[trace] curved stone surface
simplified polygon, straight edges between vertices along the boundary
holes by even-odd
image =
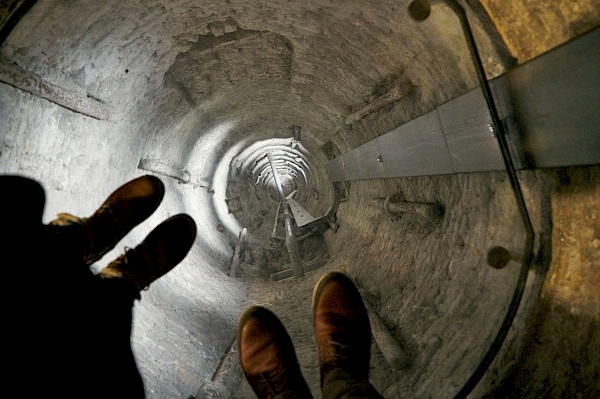
[[[453,398],[476,368],[498,331],[513,294],[520,265],[513,260],[500,270],[486,265],[488,249],[501,246],[516,254],[522,253],[526,234],[505,172],[475,173],[350,181],[335,187],[342,194],[335,219],[312,229],[300,243],[303,263],[320,266],[299,280],[270,281],[269,276],[288,268],[290,260],[282,240],[272,239],[278,204],[254,171],[262,171],[259,158],[239,155],[270,142],[302,143],[303,154],[275,148],[288,189],[298,189],[297,200],[313,217],[328,212],[334,195],[324,165],[328,161],[362,145],[478,86],[457,18],[444,3],[435,2],[427,19],[418,23],[407,13],[410,2],[306,1],[90,1],[40,0],[20,19],[0,47],[0,54],[20,76],[33,77],[39,90],[25,90],[7,79],[0,80],[0,173],[18,173],[40,180],[47,190],[46,223],[59,211],[88,216],[117,185],[149,171],[160,176],[168,190],[159,209],[94,267],[101,268],[128,246],[134,246],[160,221],[175,213],[188,212],[200,226],[193,250],[177,268],[153,284],[136,305],[133,344],[149,398],[187,398],[198,394],[201,387],[214,387],[215,394],[247,399],[254,396],[236,366],[224,381],[211,381],[233,341],[238,316],[249,304],[262,304],[274,310],[290,330],[306,380],[317,397],[320,389],[309,302],[313,285],[324,271],[341,269],[352,275],[410,361],[400,370],[392,370],[374,342],[372,348],[371,381],[386,397]],[[540,342],[557,330],[565,338],[571,331],[553,328],[566,319],[576,325],[586,344],[573,344],[568,358],[562,357],[551,392],[556,398],[567,392],[588,396],[598,374],[598,325],[597,270],[578,287],[543,281],[549,266],[554,279],[564,281],[597,258],[598,228],[591,228],[571,245],[590,245],[575,262],[563,252],[550,256],[563,237],[552,231],[552,212],[564,206],[561,188],[567,186],[589,207],[571,214],[584,225],[598,226],[598,211],[590,205],[600,197],[597,165],[573,170],[532,170],[518,172],[536,233],[535,252],[522,305],[504,346],[472,396],[483,397],[506,388],[522,397],[539,397],[545,377],[553,372]],[[489,79],[600,25],[598,0],[563,2],[477,1],[464,2]],[[430,220],[409,212],[391,215],[383,204],[392,195],[397,201],[437,204],[445,210],[438,220]],[[241,229],[248,228],[236,278],[228,274]],[[91,104],[109,112],[102,118],[65,107],[63,93],[68,93],[69,104]],[[14,9],[25,2],[14,0],[0,5],[0,26],[8,26]],[[549,350],[557,355],[561,350],[555,337]],[[530,380],[518,374],[519,366],[525,364]],[[564,381],[566,374],[580,383],[574,388]],[[578,289],[586,301],[568,293]],[[564,220],[559,228],[574,230]],[[560,301],[560,315],[552,312]]]

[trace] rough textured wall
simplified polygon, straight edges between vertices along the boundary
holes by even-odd
[[[539,298],[534,305],[523,340],[524,349],[513,361],[516,366],[497,389],[493,390],[494,396],[499,398],[542,397],[598,397],[600,393],[598,382],[600,374],[600,293],[598,289],[600,278],[597,267],[600,262],[600,212],[597,205],[600,194],[600,166],[576,167],[559,170],[551,174],[549,206],[552,226],[550,248],[545,248],[549,258],[547,273]]]
[[[296,342],[304,372],[314,392],[318,391],[318,372],[310,322],[310,291],[319,274],[330,269],[346,270],[356,278],[395,337],[410,354],[411,364],[401,371],[391,371],[373,344],[373,381],[386,396],[451,397],[474,369],[497,329],[514,286],[516,263],[500,271],[485,266],[485,254],[490,245],[504,245],[518,251],[524,237],[505,176],[500,173],[353,182],[338,214],[340,230],[326,232],[318,250],[326,248],[330,263],[301,281],[266,282],[251,266],[274,261],[252,244],[245,272],[240,279],[226,276],[237,231],[220,229],[226,216],[224,183],[231,154],[252,140],[289,136],[291,124],[302,126],[303,138],[313,152],[330,142],[343,153],[373,139],[477,85],[457,19],[445,5],[435,5],[429,19],[417,24],[407,14],[409,2],[235,1],[224,3],[189,1],[85,1],[39,0],[0,48],[1,55],[27,72],[82,97],[103,103],[110,112],[106,120],[91,118],[0,82],[0,172],[25,174],[43,181],[48,191],[47,222],[60,210],[88,216],[116,186],[144,172],[137,168],[140,158],[150,158],[192,178],[188,184],[163,176],[168,192],[160,210],[121,243],[135,246],[157,222],[177,212],[189,212],[201,227],[195,247],[183,264],[143,293],[137,308],[133,340],[150,398],[188,398],[210,377],[233,339],[237,317],[247,303],[264,303],[282,316]],[[540,306],[528,319],[548,263],[542,238],[537,240],[537,261],[532,270],[526,303],[502,353],[474,395],[482,398],[493,388],[514,386],[511,391],[536,397],[552,367],[543,353],[562,353],[558,342],[572,333],[566,322],[573,322],[590,345],[573,343],[572,356],[560,356],[563,374],[580,375],[577,387],[563,379],[549,393],[584,394],[596,375],[597,319],[581,317],[576,307]],[[482,2],[490,16],[483,15],[478,3],[470,1],[467,8],[489,77],[505,72],[509,55],[523,62],[599,23],[596,0],[560,3]],[[443,219],[425,224],[417,215],[387,216],[382,209],[382,200],[393,193],[406,200],[436,202],[446,207]],[[522,175],[537,231],[548,235],[547,175]],[[412,89],[399,98],[349,124],[346,118],[407,81]],[[565,264],[589,265],[594,246],[578,257],[555,255],[556,281],[563,281]],[[528,320],[539,334],[527,341],[533,357],[519,358]],[[496,35],[485,31],[488,17],[512,54],[503,54]],[[583,224],[594,225],[596,218],[583,219],[583,211],[571,215]],[[241,380],[236,397],[253,397]],[[569,244],[598,238],[595,230]],[[580,197],[570,198],[552,205],[562,209]],[[596,176],[575,186],[598,185]],[[548,346],[539,342],[559,331]],[[593,191],[584,201],[592,202],[599,196]],[[16,3],[1,3],[3,12]],[[510,374],[524,365],[525,374]]]
[[[584,33],[597,26],[600,22],[600,1],[596,0],[584,1],[571,1],[551,0],[539,1],[533,0],[510,2],[491,0],[482,0],[481,3],[486,9],[513,56],[521,63],[525,62],[575,37]]]

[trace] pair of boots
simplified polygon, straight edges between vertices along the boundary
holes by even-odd
[[[148,218],[156,210],[163,199],[165,190],[161,180],[152,176],[142,176],[123,185],[110,194],[91,216],[84,218],[62,213],[48,225],[42,221],[46,198],[44,187],[34,180],[19,175],[0,175],[0,204],[5,213],[0,229],[4,281],[11,287],[4,290],[3,320],[12,327],[4,330],[5,340],[15,349],[5,354],[5,360],[10,366],[3,376],[14,385],[28,389],[32,381],[47,392],[60,392],[60,397],[113,398],[145,398],[145,388],[130,346],[134,299],[140,299],[140,291],[171,270],[187,255],[196,237],[196,224],[188,214],[178,214],[162,222],[135,248],[129,249],[96,275],[88,266],[106,255],[136,226]]]
[[[131,230],[150,216],[158,207],[164,196],[164,185],[157,177],[146,175],[130,181],[112,192],[94,214],[88,218],[80,218],[67,213],[61,213],[49,225],[59,230],[69,230],[75,244],[74,252],[78,253],[82,263],[90,265],[101,258],[108,252]],[[182,261],[189,251],[196,237],[196,224],[188,214],[178,214],[167,219],[160,224],[135,248],[126,249],[125,253],[110,263],[97,274],[101,278],[119,278],[129,282],[138,300],[140,291],[146,288],[154,281],[165,274]]]
[[[321,277],[314,289],[312,303],[315,338],[319,356],[320,378],[323,399],[352,398],[382,398],[368,381],[371,339],[371,334],[367,312],[359,292],[350,277],[340,272],[330,272]],[[249,383],[259,399],[267,399],[312,398],[312,394],[301,372],[291,339],[280,320],[269,310],[260,306],[253,306],[246,310],[240,318],[238,325],[238,342],[241,367]]]
[[[358,290],[350,278],[343,273],[334,272],[323,275],[313,291],[313,322],[318,350],[323,399],[352,398],[382,398],[368,381],[371,335],[367,313]],[[127,183],[113,192],[90,218],[80,218],[63,212],[48,227],[51,236],[61,237],[56,241],[73,257],[75,262],[90,265],[104,256],[133,228],[148,218],[157,208],[164,196],[164,186],[158,178],[151,176],[142,176]],[[310,390],[301,373],[291,339],[279,319],[266,308],[256,306],[247,310],[240,318],[238,338],[241,365],[247,379],[259,398],[313,398]],[[137,247],[128,250],[98,273],[98,277],[127,283],[138,300],[140,291],[175,267],[188,253],[196,237],[196,224],[188,214],[178,214],[162,222]],[[31,210],[26,223],[14,224],[38,228],[44,201],[43,189],[36,182],[17,176],[4,176],[1,181],[8,192],[31,193],[13,198],[31,198],[32,204],[19,204]]]

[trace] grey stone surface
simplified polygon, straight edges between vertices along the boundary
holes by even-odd
[[[337,215],[338,230],[319,231],[302,243],[303,262],[328,259],[328,263],[300,280],[267,281],[270,274],[282,271],[289,262],[284,245],[269,238],[278,203],[259,199],[247,174],[237,186],[230,178],[230,163],[254,141],[290,138],[292,125],[302,126],[302,141],[310,154],[314,191],[307,194],[306,209],[316,216],[330,205],[323,145],[330,142],[344,154],[470,90],[477,85],[458,23],[448,9],[441,6],[422,24],[411,20],[406,12],[409,2],[243,1],[87,1],[39,0],[0,47],[1,56],[53,85],[82,93],[112,109],[110,120],[96,120],[0,82],[0,173],[19,173],[42,181],[48,193],[44,221],[49,223],[59,211],[89,216],[118,185],[147,172],[137,168],[141,159],[153,159],[190,177],[190,185],[161,175],[168,191],[161,206],[145,223],[136,228],[94,268],[101,268],[128,246],[136,246],[161,220],[180,212],[189,213],[200,227],[195,245],[182,264],[144,291],[135,306],[133,345],[150,398],[187,399],[208,383],[234,338],[238,315],[250,304],[263,304],[278,313],[292,336],[304,374],[315,396],[319,397],[318,364],[311,323],[310,294],[318,276],[329,270],[345,270],[376,300],[374,306],[387,328],[412,357],[408,368],[393,372],[373,343],[372,382],[387,397],[451,398],[477,365],[498,328],[513,291],[518,263],[496,271],[485,264],[487,249],[498,244],[519,251],[524,237],[511,189],[503,172],[353,181]],[[529,282],[526,301],[504,350],[475,395],[483,398],[491,387],[513,370],[531,306],[537,297],[543,272],[537,269]],[[388,216],[378,200],[399,193],[408,202],[439,203],[445,207],[443,221],[434,224],[415,219],[417,215]],[[346,126],[344,119],[386,93],[399,75],[413,82],[413,92]],[[536,230],[544,230],[547,214],[538,208],[547,176],[540,172],[524,175],[527,198],[533,208]],[[488,74],[496,76],[506,68],[476,17],[473,24]],[[227,275],[238,233],[247,226],[248,239],[237,279]],[[226,388],[235,399],[255,397],[239,373]],[[238,215],[230,212],[225,201],[234,185],[247,207]],[[380,167],[377,157],[385,148],[372,148],[374,167]],[[414,138],[414,146],[425,142]]]

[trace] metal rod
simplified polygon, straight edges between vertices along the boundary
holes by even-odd
[[[446,4],[452,9],[459,19],[484,96],[491,116],[493,128],[501,150],[506,169],[526,232],[524,255],[516,287],[509,308],[497,335],[484,357],[472,375],[455,397],[455,399],[466,398],[481,379],[499,351],[507,335],[518,310],[525,286],[533,249],[534,232],[519,182],[506,139],[504,129],[494,102],[490,88],[465,11],[456,0],[445,0]]]
[[[292,221],[293,221],[293,217],[282,188],[274,161],[272,153],[267,153],[267,154],[271,167],[275,184],[283,207],[285,223],[286,239],[286,245],[290,259],[295,278],[301,278],[305,276],[299,249],[298,240],[294,233]]]
[[[281,204],[281,202],[279,202],[277,208],[275,216],[273,228],[272,233],[272,237],[275,238],[277,237],[277,231],[278,221]]]
[[[211,379],[201,385],[195,396],[196,399],[227,399],[231,398],[230,390],[238,384],[239,377],[241,374],[241,368],[239,360],[238,342],[236,337],[228,348],[228,349],[222,357]]]
[[[396,341],[369,302],[363,299],[363,302],[367,311],[369,319],[372,335],[386,362],[392,367],[397,370],[400,370],[406,367],[410,364],[410,359],[408,355]]]
[[[414,89],[414,87],[411,81],[407,79],[405,79],[394,86],[391,90],[360,109],[359,110],[348,115],[345,120],[345,124],[350,125],[360,120],[366,116],[412,93]]]
[[[286,207],[285,203],[286,204],[287,204],[285,195],[284,194],[278,175],[276,166],[274,162],[273,156],[271,152],[270,151],[267,155],[272,171],[274,180],[278,194],[279,194],[280,200],[284,205],[284,212]]]
[[[393,201],[393,198],[390,196],[385,199],[384,206],[384,210],[390,214],[395,215],[406,213],[416,214],[431,222],[438,220],[444,214],[444,209],[440,206],[436,204],[426,203],[418,203],[402,201]]]
[[[177,169],[159,161],[154,159],[141,158],[138,164],[137,168],[175,179],[179,182],[184,184],[190,182],[190,176],[188,172]]]
[[[230,277],[237,277],[238,270],[241,262],[241,256],[242,250],[246,240],[247,228],[244,227],[240,232],[238,241],[235,248],[230,268]]]
[[[42,98],[71,111],[75,112],[100,120],[109,120],[112,112],[108,106],[86,95],[83,89],[79,92],[64,88],[52,83],[33,73],[24,70],[6,58],[0,56],[0,82],[7,84],[36,96]]]
[[[301,140],[301,127],[296,125],[294,125],[294,140],[299,141]]]
[[[525,226],[527,234],[533,236],[534,233],[530,218],[527,210],[520,185],[512,159],[506,137],[504,127],[496,107],[494,101],[490,86],[485,74],[482,62],[478,52],[474,37],[464,10],[456,0],[444,0],[459,18],[471,56],[475,70],[489,110],[492,121],[492,127],[499,144],[509,179],[513,188],[519,210]]]

